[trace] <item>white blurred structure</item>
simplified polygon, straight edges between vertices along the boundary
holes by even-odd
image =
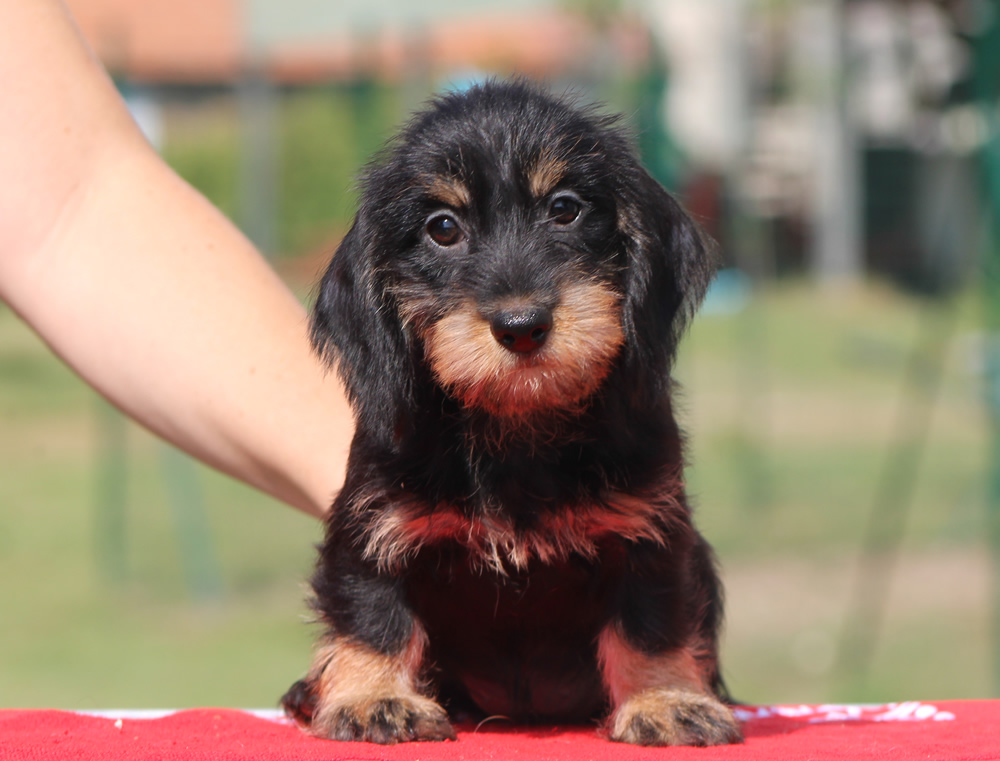
[[[828,284],[861,277],[865,267],[863,150],[875,146],[901,147],[925,152],[948,148],[951,119],[937,108],[961,73],[965,62],[945,12],[928,0],[903,4],[881,0],[806,0],[765,9],[750,0],[637,0],[636,4],[661,42],[668,62],[670,87],[667,121],[677,141],[695,165],[726,177],[743,208],[760,218],[783,215],[808,220],[811,237],[809,265],[816,278]]]
[[[671,0],[667,3],[650,0],[644,4],[653,32],[660,40],[668,60],[670,87],[667,103],[667,119],[673,134],[695,163],[723,174],[740,161],[745,152],[748,136],[748,105],[749,79],[745,48],[748,35],[747,0]]]

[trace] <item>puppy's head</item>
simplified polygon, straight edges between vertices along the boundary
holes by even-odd
[[[556,99],[524,83],[490,83],[440,98],[416,116],[364,175],[361,205],[354,223],[324,276],[313,320],[313,341],[326,356],[337,361],[364,429],[388,444],[404,430],[421,382],[434,383],[466,409],[482,412],[516,427],[520,422],[580,412],[612,375],[632,406],[650,405],[665,392],[676,341],[704,293],[713,269],[698,231],[678,205],[641,167],[613,120]]]

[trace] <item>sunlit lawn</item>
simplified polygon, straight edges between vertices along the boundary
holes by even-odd
[[[747,701],[806,702],[985,696],[991,694],[983,498],[986,435],[979,400],[973,299],[964,299],[949,336],[940,391],[933,397],[904,383],[904,369],[930,309],[931,325],[949,324],[946,310],[879,287],[827,295],[792,284],[765,291],[748,311],[699,317],[681,355],[682,411],[691,446],[690,488],[697,497],[699,524],[718,549],[729,587],[730,609],[724,667],[736,696]],[[309,573],[318,524],[220,476],[199,469],[193,484],[204,503],[212,542],[208,560],[221,568],[222,596],[200,599],[190,581],[169,490],[163,446],[135,427],[127,428],[125,567],[108,571],[108,535],[100,518],[101,471],[110,450],[98,424],[100,404],[9,312],[0,308],[0,706],[129,707],[214,705],[270,706],[307,665],[312,628],[305,624],[302,581]],[[926,446],[919,460],[891,604],[868,675],[861,679],[838,661],[838,643],[851,596],[854,559],[901,416],[911,419],[932,402]]]

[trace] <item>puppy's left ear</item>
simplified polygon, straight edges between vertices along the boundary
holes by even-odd
[[[700,305],[716,270],[715,251],[700,229],[672,196],[641,168],[638,179],[626,192],[628,200],[619,211],[619,225],[625,237],[628,261],[625,279],[624,320],[627,347],[625,357],[626,369],[640,387],[637,391],[655,395],[661,394],[669,383],[669,371],[681,336]]]

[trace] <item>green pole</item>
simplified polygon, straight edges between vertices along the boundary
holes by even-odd
[[[196,599],[203,602],[217,600],[223,596],[223,581],[197,472],[194,463],[188,456],[171,446],[165,444],[161,449],[161,460],[165,477],[170,507],[176,526],[181,558],[189,590]]]
[[[127,506],[126,486],[128,465],[127,450],[127,432],[125,419],[119,411],[103,400],[99,400],[96,407],[97,443],[98,456],[96,485],[94,498],[95,518],[95,548],[97,565],[101,578],[112,585],[122,585],[127,579],[128,573],[126,532]]]
[[[985,353],[986,386],[985,392],[990,430],[989,473],[987,508],[988,534],[993,560],[993,593],[994,693],[1000,695],[1000,242],[997,237],[1000,230],[1000,109],[1000,0],[991,0],[978,5],[984,27],[973,39],[973,57],[977,99],[987,130],[987,139],[981,152],[987,235],[983,255],[984,314],[987,339]]]

